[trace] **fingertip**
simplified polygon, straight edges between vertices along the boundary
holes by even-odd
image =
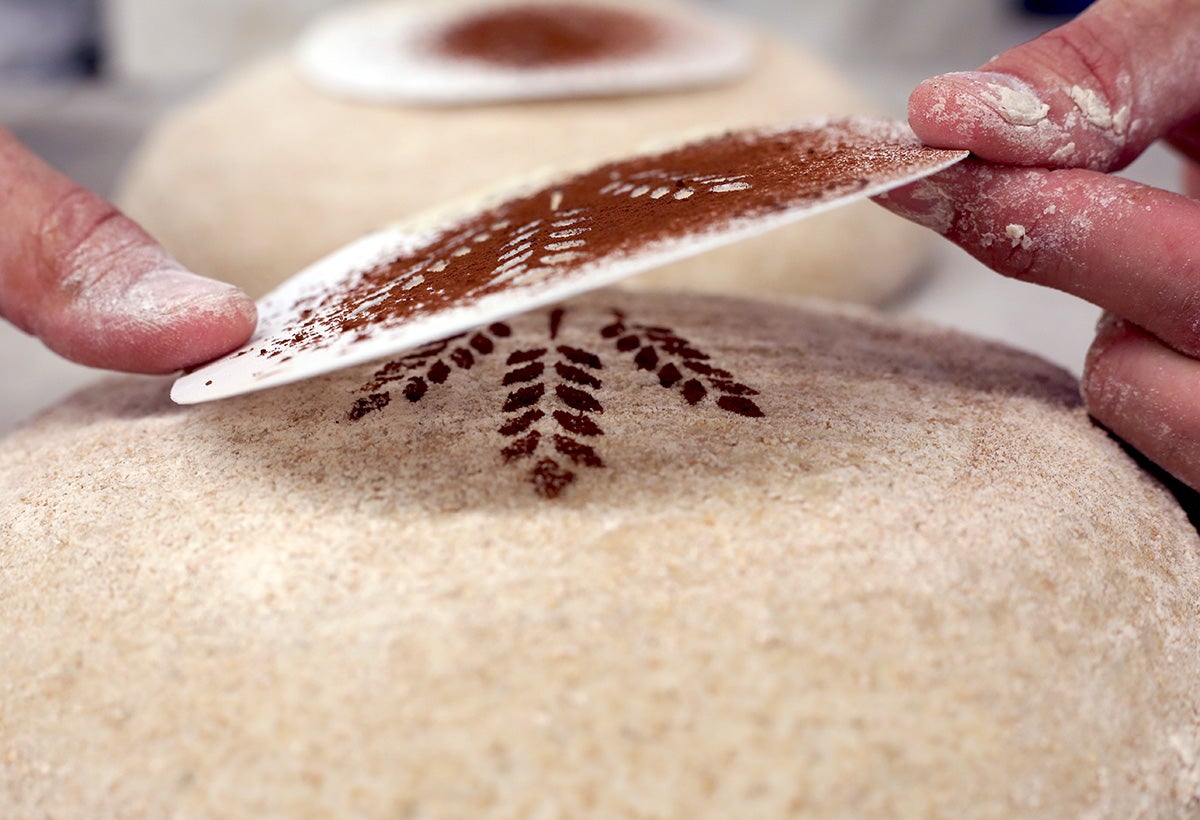
[[[879,195],[873,198],[875,202],[895,214],[942,235],[946,235],[952,229],[957,212],[955,201],[944,185],[939,184],[936,176],[922,179]]]
[[[1029,83],[1014,75],[990,71],[970,71],[944,74],[924,81],[910,95],[908,111],[910,125],[921,140],[936,147],[967,149],[984,160],[1019,165],[1057,165],[1069,160],[1074,149],[1064,132],[1049,118],[1050,106]]]
[[[907,117],[909,125],[920,140],[926,144],[938,148],[959,148],[948,135],[943,133],[942,118],[944,107],[939,86],[940,78],[934,77],[920,83],[911,93],[907,102]]]
[[[196,297],[169,304],[162,314],[162,332],[156,332],[159,340],[157,359],[154,365],[159,372],[170,372],[196,366],[212,360],[241,346],[252,336],[257,324],[257,310],[254,300],[241,289],[223,282],[195,277],[205,284],[197,288]]]
[[[173,268],[150,271],[117,289],[100,285],[63,306],[52,318],[53,325],[40,329],[39,334],[54,351],[84,365],[127,372],[164,374],[199,365],[234,350],[248,340],[256,327],[257,313],[253,300],[238,287]]]
[[[1185,163],[1183,170],[1183,189],[1185,194],[1194,199],[1200,199],[1200,165],[1193,161],[1189,161]]]
[[[1092,415],[1103,421],[1112,416],[1127,391],[1129,380],[1125,365],[1126,356],[1121,356],[1124,346],[1137,341],[1140,333],[1134,326],[1111,313],[1105,312],[1097,324],[1095,336],[1085,358],[1081,391],[1085,403]]]
[[[1177,478],[1195,489],[1200,489],[1200,419],[1195,412],[1195,396],[1200,394],[1200,363],[1169,348],[1152,335],[1126,321],[1107,316],[1102,319],[1085,364],[1081,390],[1087,410],[1096,420]]]
[[[980,110],[979,103],[963,88],[957,74],[946,74],[927,79],[918,85],[910,94],[907,111],[910,126],[921,141],[933,147],[952,149],[970,149],[974,146],[978,120],[986,114]]]

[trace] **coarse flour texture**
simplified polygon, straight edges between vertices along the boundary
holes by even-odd
[[[186,408],[171,405],[165,380],[120,378],[83,392],[9,437],[0,452],[0,801],[9,816],[367,816],[940,817],[1193,816],[1200,808],[1200,542],[1172,496],[1087,418],[1069,375],[1031,356],[950,332],[817,305],[787,307],[721,297],[603,291],[364,367],[246,397]]]

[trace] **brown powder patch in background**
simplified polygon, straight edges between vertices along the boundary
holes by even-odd
[[[650,51],[666,36],[664,24],[652,17],[627,10],[582,4],[546,4],[528,3],[481,10],[464,16],[436,33],[425,49],[438,57],[486,63],[507,68],[530,69],[623,59]]]

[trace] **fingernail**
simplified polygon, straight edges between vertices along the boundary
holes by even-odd
[[[935,79],[955,86],[981,102],[1012,126],[1035,126],[1047,117],[1051,107],[1042,100],[1035,89],[1023,80],[1012,75],[996,72],[971,71],[945,74]]]
[[[1106,311],[1101,316],[1096,325],[1095,336],[1086,356],[1083,370],[1084,377],[1080,386],[1085,397],[1102,395],[1102,389],[1110,388],[1111,374],[1105,373],[1101,376],[1096,364],[1114,344],[1127,335],[1129,326],[1123,319]]]

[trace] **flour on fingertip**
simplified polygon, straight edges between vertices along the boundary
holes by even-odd
[[[1076,145],[1073,141],[1067,143],[1056,150],[1050,156],[1051,161],[1057,164],[1067,165],[1076,152]]]
[[[1122,106],[1114,112],[1103,97],[1095,91],[1074,85],[1066,92],[1079,111],[1088,125],[1098,129],[1124,133],[1129,126],[1131,111],[1128,105]]]
[[[1022,225],[1013,223],[1006,226],[1005,232],[1011,241],[1013,248],[1021,247],[1023,249],[1028,250],[1032,245],[1032,241],[1028,235],[1026,228]]]
[[[1034,126],[1046,119],[1051,107],[1039,97],[1033,87],[1018,78],[1008,75],[989,72],[970,72],[962,75],[982,86],[979,97],[983,101],[1008,123],[1015,126]]]

